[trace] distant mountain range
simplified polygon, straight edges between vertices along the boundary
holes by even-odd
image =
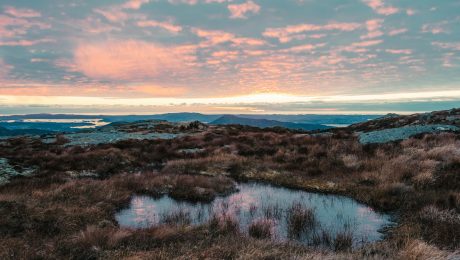
[[[172,122],[195,121],[199,121],[205,123],[209,123],[216,120],[225,114],[212,114],[190,113],[183,112],[185,113],[171,113],[147,115],[89,115],[67,114],[36,114],[22,115],[0,116],[0,120],[13,120],[36,119],[101,119],[106,122],[130,122],[155,119],[160,120],[164,120]],[[314,124],[334,124],[349,125],[363,122],[381,117],[383,115],[326,115],[304,114],[291,115],[273,114],[238,114],[237,117],[256,119],[276,120],[276,121],[297,123]]]
[[[282,115],[277,114],[265,115],[261,114],[255,115],[233,115],[190,113],[165,113],[167,114],[145,115],[89,115],[67,114],[36,114],[22,115],[0,116],[0,136],[13,136],[29,134],[34,135],[62,132],[76,132],[81,130],[81,128],[92,128],[106,124],[115,123],[129,123],[148,120],[163,120],[171,122],[184,122],[199,121],[204,123],[220,125],[236,124],[245,125],[263,128],[274,127],[282,127],[290,129],[311,130],[322,130],[331,128],[337,126],[346,126],[352,124],[366,122],[380,116],[374,115]]]
[[[329,129],[333,127],[331,127],[319,124],[308,124],[287,122],[283,122],[274,120],[262,119],[248,118],[231,115],[225,115],[211,122],[210,124],[219,125],[244,125],[262,128],[277,127],[282,127],[290,129],[307,130],[320,130]]]

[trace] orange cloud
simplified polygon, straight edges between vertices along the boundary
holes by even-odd
[[[129,41],[115,41],[93,44],[81,44],[74,50],[74,69],[93,79],[114,80],[136,80],[141,81],[160,78],[166,75],[170,77],[174,75],[180,75],[190,71],[195,60],[195,46],[185,46],[167,47],[145,42],[131,40]]]

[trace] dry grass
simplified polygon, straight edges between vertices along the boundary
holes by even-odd
[[[460,211],[460,158],[459,153],[460,135],[453,133],[422,135],[402,142],[361,146],[352,132],[338,130],[331,134],[314,136],[286,131],[265,130],[230,126],[209,129],[203,134],[170,140],[123,141],[119,143],[86,147],[64,147],[59,143],[45,144],[36,139],[16,138],[0,144],[0,157],[20,167],[37,167],[37,173],[34,177],[13,179],[11,183],[0,187],[0,259],[67,258],[105,258],[132,257],[174,259],[220,258],[235,259],[284,259],[288,258],[349,259],[363,258],[378,259],[434,259],[450,255],[460,247],[458,215]],[[332,192],[350,196],[373,207],[398,214],[399,226],[393,228],[382,245],[370,245],[363,249],[349,251],[349,237],[345,233],[339,240],[317,233],[318,240],[344,251],[335,253],[259,240],[240,235],[238,221],[228,216],[215,216],[204,227],[158,227],[147,230],[124,230],[117,227],[113,213],[128,204],[133,194],[145,194],[156,196],[167,193],[178,199],[208,201],[220,194],[230,192],[235,188],[232,178],[261,180],[279,185],[322,192]],[[314,221],[313,213],[303,210],[294,210],[291,215],[293,231],[307,230]],[[69,171],[80,172],[85,170],[97,172],[99,178],[87,177],[77,179],[65,173]],[[198,147],[204,151],[196,154],[185,154],[177,151]],[[276,219],[277,210],[267,209],[265,214]]]

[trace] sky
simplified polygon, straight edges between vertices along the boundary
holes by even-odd
[[[353,113],[419,112],[460,107],[460,0],[173,0],[39,0],[0,0],[0,114],[46,113],[136,113],[193,112],[216,113],[325,113],[330,114]]]

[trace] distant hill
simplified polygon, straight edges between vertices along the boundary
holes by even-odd
[[[211,122],[210,124],[219,125],[228,125],[233,124],[244,125],[263,128],[274,127],[282,127],[290,129],[309,130],[317,130],[330,129],[331,127],[323,125],[317,124],[306,124],[287,122],[283,122],[274,120],[262,119],[247,118],[231,115],[225,115]]]
[[[10,130],[6,128],[0,126],[0,136],[11,136],[30,135],[38,135],[54,133],[54,131],[41,130],[37,129],[24,129]]]
[[[149,120],[165,120],[171,122],[184,122],[199,121],[204,123],[208,123],[215,120],[222,115],[209,115],[198,113],[165,113],[167,114],[145,115],[136,115],[106,116],[100,116],[104,121],[111,122],[131,122]]]
[[[331,124],[336,125],[345,125],[343,126],[354,124],[371,120],[381,117],[381,115],[329,115],[307,114],[290,114],[286,115],[280,114],[241,114],[236,116],[240,117],[256,119],[263,119],[274,120],[284,122],[288,122],[310,124],[318,124],[327,125]]]

